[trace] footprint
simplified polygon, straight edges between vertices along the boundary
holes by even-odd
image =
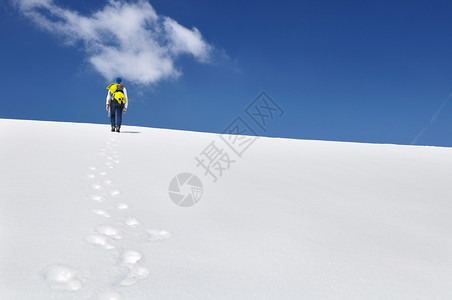
[[[109,156],[108,155],[107,160],[113,160],[113,157]]]
[[[131,207],[128,204],[124,203],[117,203],[115,206],[115,207],[117,210],[121,210],[123,211],[128,209]]]
[[[110,218],[110,214],[106,211],[102,209],[91,209],[91,213],[92,212],[97,215],[108,218],[109,216]]]
[[[119,190],[111,190],[109,194],[112,196],[119,196],[121,194]]]
[[[88,196],[91,200],[101,203],[102,202],[104,202],[104,198],[102,196],[94,194],[92,194]]]
[[[119,164],[119,160],[114,160],[114,163]]]
[[[98,170],[97,169],[96,167],[89,167],[89,170],[94,171]]]
[[[104,224],[105,225],[99,225],[95,227],[95,231],[99,233],[114,239],[118,239],[116,240],[122,239],[124,235],[122,231],[119,230],[112,226]]]
[[[125,250],[121,255],[118,260],[118,265],[123,266],[131,267],[135,264],[142,259],[142,255],[138,251],[132,250]]]
[[[77,273],[74,269],[68,266],[64,265],[56,264],[58,265],[53,265],[48,267],[42,271],[42,277],[52,289],[70,291],[74,291],[78,290],[83,287],[83,282],[78,278]]]
[[[94,179],[96,176],[93,174],[88,174],[85,176],[89,179]]]
[[[91,187],[93,190],[97,190],[98,191],[103,190],[103,187],[101,185],[97,184],[92,184]]]
[[[168,239],[172,236],[170,232],[162,229],[146,229],[147,233],[149,234],[148,239],[149,242],[156,242]]]
[[[145,278],[149,275],[149,270],[146,268],[142,266],[138,265],[133,265],[130,270],[129,274],[121,281],[120,286],[129,286],[134,284],[140,280],[144,279]]]
[[[107,184],[111,184],[114,182],[110,179],[104,179],[102,182],[102,183]]]
[[[94,235],[88,235],[84,237],[84,241],[90,244],[109,250],[115,248],[115,246],[110,240],[110,239],[105,236],[101,235],[96,235],[92,234]]]
[[[101,176],[104,176],[108,173],[104,171],[100,171],[102,172],[99,172],[100,177]]]
[[[131,227],[135,227],[141,223],[135,218],[136,217],[130,216],[125,220],[125,224]]]

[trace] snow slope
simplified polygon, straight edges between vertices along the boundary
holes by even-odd
[[[260,138],[214,184],[196,165],[195,157],[213,141],[221,145],[217,135],[213,134],[124,126],[122,134],[110,133],[108,125],[81,124],[0,119],[0,299],[343,299],[452,299],[452,150],[447,148],[367,144]],[[191,207],[179,207],[169,199],[168,183],[181,172],[197,173],[205,186],[201,201]]]

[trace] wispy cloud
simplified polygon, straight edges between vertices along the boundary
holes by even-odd
[[[198,29],[194,27],[190,29],[183,26],[176,21],[168,17],[159,15],[147,1],[139,0],[133,3],[112,0],[108,1],[104,8],[89,15],[84,16],[77,12],[57,5],[51,0],[13,0],[21,12],[41,28],[62,38],[65,44],[81,48],[86,53],[87,59],[101,75],[108,79],[118,76],[124,76],[127,80],[143,84],[155,83],[160,80],[171,78],[176,78],[181,75],[181,71],[175,66],[175,59],[181,55],[190,55],[203,64],[210,61],[213,47],[205,41]]]

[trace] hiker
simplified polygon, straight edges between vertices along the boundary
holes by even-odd
[[[108,92],[106,100],[106,110],[110,111],[111,123],[111,131],[113,132],[117,131],[119,134],[122,121],[122,113],[127,111],[128,103],[127,91],[121,78],[117,77],[114,83],[110,84],[107,88]]]

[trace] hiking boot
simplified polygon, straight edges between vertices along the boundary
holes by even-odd
[[[120,126],[116,126],[116,132],[118,132],[119,134],[120,130]]]

